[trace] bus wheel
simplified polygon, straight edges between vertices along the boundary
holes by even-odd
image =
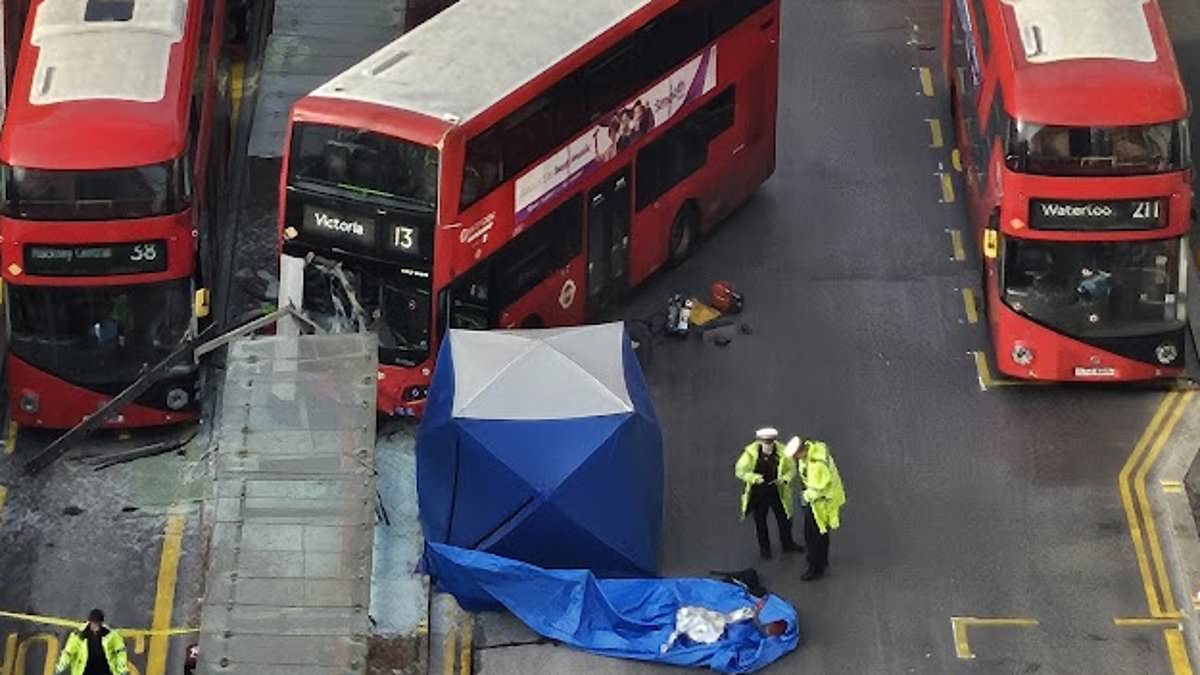
[[[691,255],[696,245],[699,234],[699,218],[697,209],[694,203],[689,201],[684,204],[676,216],[672,227],[669,246],[669,265],[674,266],[679,265]]]
[[[543,320],[540,316],[534,314],[525,318],[520,325],[520,328],[525,329],[531,329],[544,328],[545,324]]]

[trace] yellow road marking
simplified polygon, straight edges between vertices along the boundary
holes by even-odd
[[[1166,642],[1173,675],[1191,675],[1193,671],[1190,665],[1190,661],[1188,655],[1184,642],[1182,633],[1179,628],[1172,628],[1164,631],[1164,638]]]
[[[929,68],[923,66],[918,69],[922,88],[922,92],[925,96],[930,97],[934,96],[934,87],[932,74]]]
[[[146,675],[165,675],[168,644],[167,635],[163,632],[169,630],[173,611],[175,591],[185,518],[182,513],[174,512],[168,515],[159,567],[156,592],[150,629],[155,632],[150,639],[146,669]]]
[[[1116,626],[1129,627],[1144,627],[1148,626],[1177,627],[1181,626],[1179,618],[1170,618],[1164,617],[1160,618],[1126,617],[1117,617],[1112,620]]]
[[[951,160],[953,167],[955,171],[961,173],[963,169],[961,159],[961,154],[958,148],[954,148],[951,153]]]
[[[455,652],[455,648],[458,635],[457,624],[457,617],[458,611],[456,605],[452,605],[447,613],[447,633],[445,637],[445,642],[443,646],[443,653],[442,657],[443,665],[442,671],[443,675],[454,675]]]
[[[969,353],[971,353],[974,359],[977,370],[977,375],[980,388],[981,391],[986,391],[991,387],[998,384],[992,377],[986,356],[982,351],[974,351]]]
[[[2,525],[4,520],[4,509],[6,501],[7,492],[7,488],[4,486],[0,486],[0,525]]]
[[[1164,604],[1162,608],[1166,614],[1175,614],[1177,610],[1171,584],[1165,566],[1165,558],[1161,550],[1155,518],[1146,494],[1146,478],[1186,408],[1194,395],[1194,391],[1181,395],[1173,411],[1163,424],[1153,445],[1135,476],[1134,487],[1146,526],[1147,539]]]
[[[1148,425],[1144,430],[1132,452],[1119,473],[1118,481],[1120,494],[1129,526],[1130,536],[1142,581],[1150,615],[1157,617],[1161,616],[1162,612],[1152,576],[1139,521],[1139,514],[1135,508],[1130,483],[1131,477],[1149,446],[1155,432],[1179,397],[1177,393],[1171,392],[1165,395]]]
[[[11,455],[15,451],[17,438],[19,430],[19,426],[14,420],[9,420],[8,426],[6,431],[5,446],[4,454]]]
[[[461,636],[460,648],[459,653],[460,675],[471,675],[473,664],[473,618],[467,613]]]
[[[239,60],[234,62],[231,67],[231,127],[236,129],[244,87],[244,70],[245,66],[243,62]]]
[[[1039,622],[1035,619],[1021,618],[986,618],[964,617],[951,617],[952,629],[956,655],[960,660],[974,659],[975,655],[970,648],[967,627],[977,626],[992,627],[1015,627],[1026,628],[1038,626]]]
[[[939,149],[944,146],[944,141],[941,123],[940,119],[932,118],[925,118],[930,128],[931,140],[930,148]]]
[[[1184,485],[1181,481],[1169,480],[1161,480],[1160,485],[1164,493],[1175,494],[1184,492]]]
[[[949,232],[951,240],[954,258],[957,261],[961,261],[965,260],[965,250],[963,242],[963,238],[961,230],[955,229],[951,229]]]
[[[949,173],[942,171],[935,173],[939,177],[942,194],[941,203],[953,203],[955,200],[955,193],[952,179]]]
[[[966,315],[968,323],[973,325],[978,323],[978,313],[973,289],[968,287],[961,288]]]

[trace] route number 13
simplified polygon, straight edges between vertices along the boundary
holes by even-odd
[[[407,251],[413,249],[416,243],[415,238],[416,231],[415,228],[403,226],[395,226],[393,229],[393,247]]]

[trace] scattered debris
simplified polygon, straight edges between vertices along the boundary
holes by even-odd
[[[744,309],[744,296],[735,290],[731,282],[725,281],[717,281],[712,284],[710,291],[712,305],[723,314],[738,314]]]
[[[66,507],[63,511],[63,515],[70,516],[77,516],[83,514],[83,509],[74,505]]]
[[[186,447],[196,436],[197,432],[193,430],[188,435],[152,443],[128,450],[87,458],[86,462],[93,465],[96,472],[117,465],[140,459],[163,454]]]

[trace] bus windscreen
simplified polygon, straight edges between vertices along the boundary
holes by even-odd
[[[294,127],[289,170],[289,183],[304,184],[356,193],[365,197],[401,202],[409,206],[418,205],[431,211],[436,208],[438,192],[438,157],[436,149],[367,131],[320,124],[298,123]]]
[[[1070,127],[1017,122],[1013,126],[1009,157],[1010,169],[1033,174],[1063,176],[1137,175],[1162,173],[1184,170],[1190,165],[1186,121],[1159,124],[1113,127]]]
[[[146,166],[97,170],[49,170],[6,165],[0,165],[0,212],[11,217],[30,220],[60,220],[64,221],[134,219],[174,214],[186,210],[191,203],[190,164],[182,158],[168,162]]]

